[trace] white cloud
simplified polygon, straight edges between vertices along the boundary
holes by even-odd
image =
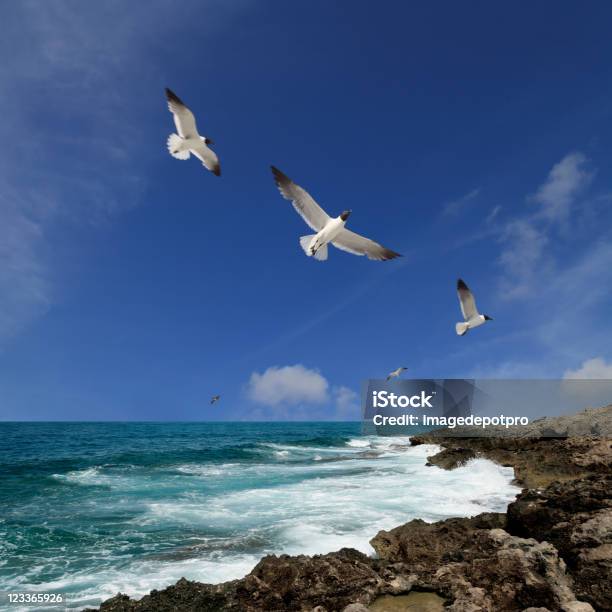
[[[103,224],[140,203],[152,159],[163,151],[166,136],[149,129],[154,116],[165,114],[162,86],[166,83],[158,64],[150,58],[157,53],[165,55],[173,51],[176,28],[185,36],[185,22],[202,36],[226,25],[245,3],[182,2],[180,20],[173,19],[177,9],[169,2],[151,2],[147,7],[108,0],[105,4],[22,1],[2,11],[4,28],[0,43],[0,89],[11,93],[4,107],[0,130],[2,178],[0,182],[0,344],[47,310],[52,302],[61,299],[54,282],[58,263],[53,256],[58,243],[63,254],[70,251],[78,226]],[[193,18],[196,12],[206,10],[206,22]],[[150,91],[158,91],[159,101],[151,105]]]
[[[337,417],[341,419],[348,417],[359,418],[360,405],[359,402],[359,395],[351,389],[345,386],[339,386],[334,388],[333,392],[335,397],[336,413]]]
[[[612,379],[612,363],[607,363],[601,356],[584,361],[578,369],[574,370],[566,370],[563,377],[565,379]]]
[[[570,211],[571,205],[576,197],[592,180],[594,173],[586,168],[588,161],[585,155],[579,152],[574,152],[567,155],[559,162],[553,166],[546,180],[538,189],[532,199],[543,205],[543,215],[552,221],[562,221],[566,219]]]
[[[307,368],[299,363],[295,365],[279,367],[275,366],[270,367],[261,374],[257,372],[252,373],[248,387],[248,395],[255,402],[269,406],[292,405],[301,403],[320,404],[327,402],[329,398],[328,392],[329,382],[316,370]]]
[[[502,205],[497,205],[492,208],[490,212],[487,216],[485,220],[485,225],[489,225],[493,223],[500,213],[502,209]]]
[[[544,182],[530,199],[543,205],[537,212],[524,215],[519,215],[507,221],[500,229],[499,240],[503,246],[499,261],[502,272],[500,283],[502,296],[509,299],[523,297],[535,293],[534,288],[540,288],[551,280],[556,269],[556,261],[549,247],[554,240],[557,245],[563,240],[558,230],[564,226],[569,219],[577,196],[588,186],[595,172],[588,168],[588,159],[580,152],[574,152],[565,156],[552,168]]]
[[[450,201],[445,204],[441,214],[446,217],[456,216],[462,212],[467,206],[469,202],[477,198],[480,193],[480,188],[476,188],[457,199]]]
[[[360,408],[359,395],[349,387],[342,385],[332,385],[318,370],[308,368],[300,364],[286,366],[271,366],[262,373],[252,372],[247,388],[247,395],[253,401],[268,408],[251,411],[251,416],[256,413],[260,418],[305,419],[317,418],[342,420],[359,418]]]
[[[530,222],[521,218],[508,223],[504,229],[501,239],[505,246],[500,255],[499,261],[505,273],[503,291],[505,298],[513,298],[525,295],[529,291],[533,278],[538,273],[538,267],[544,267],[543,255],[548,238]]]
[[[113,213],[133,206],[142,190],[141,169],[121,154],[134,134],[120,127],[117,120],[120,103],[111,85],[114,79],[121,79],[133,64],[126,60],[121,67],[110,59],[116,42],[112,27],[102,36],[99,22],[89,10],[67,4],[30,4],[25,2],[14,6],[7,16],[8,24],[0,48],[9,59],[0,66],[0,87],[11,94],[10,104],[5,105],[5,119],[0,126],[0,141],[11,144],[0,151],[3,174],[0,184],[0,342],[16,334],[30,322],[48,310],[56,296],[55,283],[54,240],[61,241],[63,250],[70,247],[70,237],[63,228],[106,221]],[[134,50],[139,50],[139,41],[134,39]]]

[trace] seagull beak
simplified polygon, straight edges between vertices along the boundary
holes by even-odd
[[[484,314],[485,320],[491,320],[492,322],[493,318],[489,317],[491,316],[485,315]]]

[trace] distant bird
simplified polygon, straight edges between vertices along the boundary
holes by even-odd
[[[399,378],[403,371],[405,371],[408,369],[405,367],[400,367],[395,370],[389,373],[386,379],[388,381],[392,378]]]
[[[340,249],[356,255],[367,255],[370,260],[390,260],[401,255],[371,240],[344,228],[351,211],[346,209],[336,218],[331,218],[304,189],[296,184],[278,169],[272,166],[272,172],[281,195],[292,203],[295,209],[316,233],[300,237],[300,244],[307,256],[311,256],[320,261],[328,260],[328,243]]]
[[[168,102],[168,107],[173,116],[178,134],[173,133],[168,137],[167,146],[171,156],[181,160],[188,160],[191,152],[197,157],[207,169],[217,176],[221,174],[219,161],[217,155],[207,145],[214,144],[211,139],[200,136],[197,130],[196,122],[193,114],[175,93],[166,87],[165,91]]]
[[[221,396],[220,395],[216,395],[211,398],[210,403],[211,405],[214,404],[219,401]]]
[[[479,326],[492,319],[487,315],[480,314],[477,309],[474,297],[472,293],[466,284],[462,279],[458,279],[457,286],[457,290],[460,303],[461,309],[465,322],[460,322],[456,323],[456,333],[461,336],[465,335],[468,330]]]

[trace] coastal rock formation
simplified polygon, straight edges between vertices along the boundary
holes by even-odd
[[[552,544],[513,536],[497,526],[505,524],[505,516],[501,514],[484,514],[468,519],[451,519],[431,524],[416,520],[388,532],[381,532],[370,542],[381,559],[406,564],[417,577],[413,584],[417,587],[431,589],[443,595],[452,602],[447,610],[521,610],[528,607],[541,607],[551,610],[592,610],[591,606],[576,600],[564,564]]]
[[[353,549],[344,549],[327,555],[305,556],[272,555],[263,558],[245,578],[219,585],[207,585],[182,579],[175,585],[161,591],[155,591],[136,602],[123,595],[119,595],[103,603],[99,610],[105,612],[193,610],[216,612],[223,611],[248,612],[310,610],[317,608],[320,612],[343,609],[352,603],[369,602],[381,591],[393,591],[393,587],[385,584],[385,579],[378,571],[378,562]],[[401,585],[408,590],[411,585]]]
[[[451,519],[431,524],[416,520],[388,532],[381,532],[371,541],[381,559],[372,559],[350,548],[325,555],[292,557],[287,555],[266,557],[244,579],[217,585],[209,585],[183,580],[162,591],[155,591],[138,601],[119,595],[103,603],[100,610],[106,612],[193,610],[238,612],[313,611],[322,612],[364,610],[383,595],[395,595],[414,591],[436,593],[436,599],[448,602],[445,609],[454,612],[477,612],[518,611],[533,608],[542,610],[572,612],[590,612],[594,609],[587,603],[577,600],[563,562],[552,544],[514,536],[497,526],[506,524],[504,514],[487,513],[468,519]]]
[[[505,513],[486,513],[470,518],[453,518],[429,524],[417,519],[388,531],[380,531],[370,542],[379,556],[375,559],[351,549],[315,556],[266,556],[245,578],[217,585],[182,580],[161,591],[154,591],[137,601],[120,594],[100,605],[103,612],[153,611],[252,612],[300,611],[305,612],[363,612],[370,609],[382,612],[405,609],[411,593],[429,610],[461,612],[582,612],[612,610],[612,440],[592,437],[558,439],[549,437],[489,438],[455,438],[432,433],[413,438],[411,444],[436,443],[444,449],[429,459],[430,464],[449,470],[476,457],[485,457],[514,468],[516,481],[526,487]],[[589,411],[559,421],[549,420],[537,423],[532,433],[586,428]],[[596,411],[597,423],[607,422],[612,406]]]
[[[596,473],[604,475],[610,473],[612,466],[612,405],[602,408],[585,410],[570,416],[540,419],[510,435],[506,429],[490,427],[486,436],[482,436],[482,430],[471,428],[461,428],[434,431],[411,438],[411,445],[434,444],[443,446],[443,450],[428,458],[428,464],[447,469],[452,469],[475,457],[485,457],[505,466],[514,468],[516,482],[530,488],[543,488],[556,481],[566,481]],[[593,431],[610,433],[607,437],[594,436],[591,432],[588,436],[575,437],[562,436]],[[562,437],[550,437],[553,432]]]
[[[563,483],[555,483],[543,490],[524,490],[508,508],[507,519],[507,530],[517,535],[533,537],[541,541],[550,542],[564,559],[574,583],[574,590],[578,596],[590,602],[599,609],[612,611],[612,512],[612,474],[592,475],[580,480]]]
[[[380,531],[370,542],[380,559],[392,562],[410,563],[414,571],[424,575],[428,572],[433,574],[441,564],[452,561],[460,561],[464,558],[459,552],[465,547],[470,547],[476,530],[504,528],[506,524],[506,515],[502,513],[484,513],[471,518],[453,518],[433,523],[427,523],[419,518],[388,531]]]

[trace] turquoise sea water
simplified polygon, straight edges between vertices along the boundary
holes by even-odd
[[[512,472],[481,459],[451,472],[425,466],[426,458],[436,447],[409,447],[407,438],[360,436],[360,423],[0,423],[0,591],[39,591],[64,593],[75,608],[96,604],[120,591],[136,597],[185,577],[213,583],[245,575],[267,553],[325,553],[347,545],[372,554],[368,541],[380,529],[387,529],[417,517],[430,520],[504,509],[518,490],[510,484]]]

